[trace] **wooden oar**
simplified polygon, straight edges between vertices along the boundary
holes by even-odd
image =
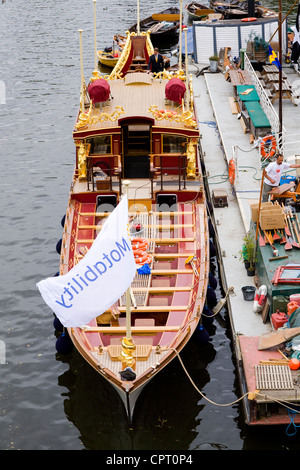
[[[293,247],[298,248],[300,249],[300,248],[299,244],[295,241],[295,236],[293,230],[292,223],[289,212],[287,214],[287,219],[289,226],[291,234],[290,241]]]
[[[299,223],[296,214],[295,215],[293,214],[290,205],[289,208],[289,213],[290,221],[292,225],[294,234],[295,234],[295,238],[297,239],[298,243],[299,244],[300,244],[300,240],[299,229],[298,230]],[[297,227],[296,221],[298,222],[298,226]]]
[[[286,224],[285,227],[285,232],[287,237],[291,236],[291,234],[287,225],[287,220],[286,215],[285,208],[282,202],[282,206],[284,214],[285,224]]]
[[[180,14],[171,14],[173,13],[167,14],[167,13],[165,14],[153,14],[152,17],[153,20],[161,22],[161,21],[172,22],[179,21],[180,19]],[[213,11],[214,13],[214,10]]]

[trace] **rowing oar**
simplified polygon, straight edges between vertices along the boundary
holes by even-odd
[[[294,240],[297,239],[298,243],[295,242],[296,247],[299,248],[300,248],[300,244],[299,246],[300,240],[299,233],[298,233],[296,225],[294,218],[294,216],[291,210],[291,207],[289,207],[289,211],[288,215],[292,232],[293,232]]]
[[[283,211],[285,223],[285,231],[286,237],[285,250],[291,250],[292,248],[292,246],[289,240],[290,234],[290,233],[289,229],[287,225],[287,221],[285,209],[283,203],[282,205]]]
[[[285,223],[286,223],[285,228],[285,232],[287,237],[291,236],[291,234],[287,225],[287,220],[286,215],[285,208],[282,202],[282,206],[284,215]]]
[[[300,248],[299,244],[295,241],[295,235],[293,230],[291,218],[289,212],[287,212],[287,218],[291,234],[290,241],[291,242],[293,247],[298,248],[300,249]]]

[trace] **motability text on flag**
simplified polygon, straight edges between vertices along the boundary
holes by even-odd
[[[55,302],[65,308],[70,308],[73,306],[74,298],[79,295],[85,290],[101,276],[105,275],[105,274],[124,258],[126,251],[130,251],[130,248],[123,237],[122,243],[115,242],[115,248],[108,253],[102,253],[102,258],[100,254],[100,259],[92,264],[92,266],[88,265],[84,266],[82,270],[74,276],[72,277],[71,281],[66,284],[58,294],[58,298]]]

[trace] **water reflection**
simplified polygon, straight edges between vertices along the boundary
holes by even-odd
[[[201,422],[201,412],[206,405],[204,401],[191,383],[177,358],[145,387],[136,405],[136,412],[132,425],[128,423],[125,409],[117,393],[108,382],[104,379],[80,357],[76,350],[69,359],[57,358],[68,362],[70,369],[59,376],[59,385],[68,389],[67,393],[63,392],[64,400],[64,408],[67,418],[80,430],[80,439],[86,449],[109,450],[150,450],[154,449],[183,450],[188,449],[191,443],[197,436],[196,428]],[[201,390],[210,379],[207,369],[207,365],[214,360],[216,353],[212,343],[199,346],[195,341],[191,341],[181,354],[182,360],[196,386]]]

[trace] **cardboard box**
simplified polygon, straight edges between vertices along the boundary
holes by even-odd
[[[259,203],[255,203],[255,204],[250,205],[251,210],[251,214],[253,222],[256,223],[258,220],[258,213]],[[273,207],[273,203],[271,202],[264,202],[266,203],[261,203],[261,211],[262,211],[267,208]]]
[[[284,214],[280,207],[279,206],[276,210],[276,206],[273,208],[269,209],[265,209],[261,211],[259,221],[261,229],[264,230],[281,229],[285,227],[285,223]]]

